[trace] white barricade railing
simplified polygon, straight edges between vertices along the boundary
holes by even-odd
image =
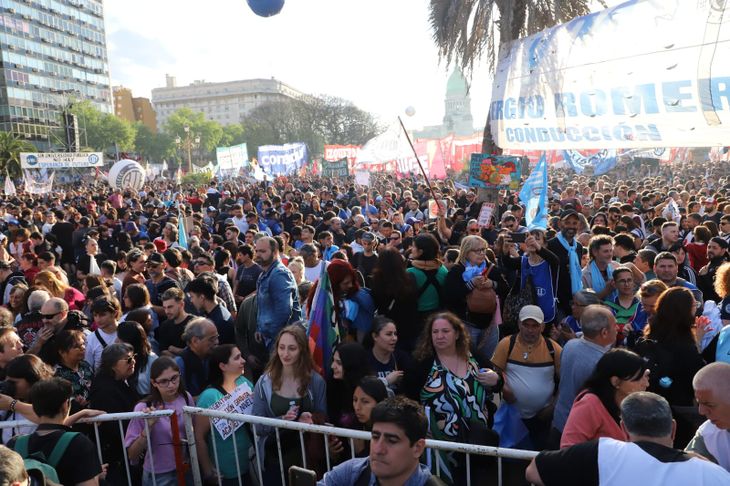
[[[174,412],[171,410],[160,410],[148,413],[136,412],[105,414],[94,417],[83,418],[74,423],[83,423],[92,424],[94,428],[95,438],[95,442],[99,459],[103,465],[105,462],[102,453],[102,448],[99,428],[99,424],[110,422],[118,422],[119,431],[122,445],[124,444],[124,439],[125,435],[122,423],[132,419],[141,419],[145,420],[145,432],[147,439],[147,450],[152,451],[151,435],[149,428],[149,420],[171,416]],[[33,426],[39,425],[27,420],[16,420],[14,421],[0,421],[0,430],[9,428]],[[129,464],[130,464],[126,448],[122,447],[127,479],[129,486],[132,485]],[[150,465],[154,471],[154,454],[150,454]],[[153,475],[153,484],[157,485],[155,475]]]
[[[282,486],[286,482],[279,429],[298,431],[302,455],[302,467],[307,468],[304,432],[320,434],[324,436],[326,466],[327,472],[332,468],[330,456],[328,437],[333,436],[349,440],[352,457],[355,457],[354,440],[371,440],[371,434],[367,432],[321,425],[312,425],[303,423],[250,415],[237,414],[186,406],[184,410],[184,421],[189,448],[192,472],[195,486],[203,485],[195,443],[193,416],[206,416],[210,422],[211,434],[217,433],[212,419],[221,419],[251,424],[252,436],[255,452],[255,473],[260,486],[264,484],[262,472],[263,451],[259,450],[257,426],[273,427],[276,439]],[[497,483],[502,486],[502,459],[531,460],[538,452],[427,439],[426,445],[430,458],[431,451],[442,451],[466,454],[467,486],[471,486],[470,461],[472,455],[497,457]],[[213,459],[216,469],[220,471],[215,441],[211,440],[213,447]],[[242,452],[236,450],[235,454],[239,476],[241,470],[239,460]],[[436,467],[431,469],[435,475],[440,475],[439,461],[435,460]],[[235,450],[236,446],[235,436],[231,436]],[[219,476],[219,485],[222,484]]]

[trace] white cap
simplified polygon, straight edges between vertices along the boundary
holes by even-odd
[[[521,308],[519,315],[519,322],[523,322],[526,320],[531,319],[536,321],[539,323],[544,323],[544,314],[540,307],[533,305],[528,305]]]

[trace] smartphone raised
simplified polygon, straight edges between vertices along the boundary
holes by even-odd
[[[528,235],[528,233],[519,233],[511,232],[510,235],[510,239],[515,243],[523,243],[525,242]]]
[[[289,477],[289,482],[290,486],[316,486],[317,479],[315,471],[310,470],[306,469],[296,466],[291,466],[288,471]]]

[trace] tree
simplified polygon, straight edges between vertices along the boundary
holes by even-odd
[[[81,137],[81,143],[96,151],[108,152],[114,152],[114,147],[120,151],[133,151],[136,132],[136,126],[127,120],[121,119],[111,114],[101,112],[87,100],[74,103],[68,110],[77,116],[79,127],[84,133]]]
[[[589,0],[430,0],[430,23],[433,30],[433,38],[439,50],[439,57],[449,65],[453,60],[460,65],[467,75],[472,73],[475,62],[485,56],[490,72],[494,73],[497,56],[501,48],[509,42],[524,36],[528,36],[553,26],[560,22],[590,13]],[[495,145],[491,135],[489,115],[484,128],[483,152],[496,153],[498,149]],[[598,2],[605,8],[607,4],[602,0]],[[499,44],[494,43],[499,34]]]
[[[199,112],[195,112],[188,108],[183,108],[173,113],[168,119],[163,131],[172,138],[173,142],[178,136],[181,140],[186,140],[189,135],[191,138],[200,137],[200,143],[197,153],[204,158],[210,158],[214,150],[220,143],[224,133],[220,124],[214,121],[210,121],[206,120],[204,114]],[[201,159],[201,166],[207,165],[207,161]],[[187,155],[181,153],[182,159],[187,161]],[[189,132],[185,133],[185,127],[189,127]]]
[[[255,152],[262,145],[301,142],[306,144],[311,154],[323,154],[324,144],[362,144],[377,134],[380,130],[372,115],[360,109],[349,101],[325,95],[275,102],[261,105],[248,114],[243,123],[248,147]]]
[[[220,146],[226,147],[240,144],[246,142],[244,126],[239,123],[235,124],[227,125],[222,127],[223,131],[222,137],[220,141]]]
[[[137,122],[135,142],[135,148],[137,152],[143,159],[156,163],[160,163],[165,159],[174,157],[175,153],[175,145],[174,141],[168,134],[160,132],[155,133],[145,125]]]
[[[20,139],[16,135],[9,132],[0,132],[0,176],[4,176],[7,173],[10,177],[15,178],[20,177],[22,173],[20,161],[20,152],[37,152],[36,147],[28,141]]]

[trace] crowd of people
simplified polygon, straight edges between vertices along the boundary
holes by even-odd
[[[465,484],[467,477],[496,481],[497,463],[488,458],[441,451],[433,456],[435,479],[420,462],[424,438],[541,451],[525,473],[534,484],[598,484],[610,470],[616,480],[673,483],[684,477],[698,484],[730,483],[730,170],[721,165],[684,163],[597,177],[550,172],[548,228],[534,227],[516,193],[499,191],[492,220],[479,221],[483,199],[477,190],[452,182],[372,173],[370,187],[357,186],[352,180],[284,176],[262,184],[241,179],[212,180],[206,187],[180,186],[166,180],[148,181],[141,191],[115,190],[98,183],[42,195],[21,194],[0,198],[0,405],[5,421],[27,419],[37,425],[2,428],[2,443],[17,451],[55,456],[60,484],[177,484],[187,445],[195,448],[202,478],[209,484],[253,484],[257,460],[266,486],[282,484],[281,470],[305,464],[328,486],[398,478],[402,484]],[[263,417],[373,431],[373,441],[308,440],[303,451],[297,432],[263,426],[234,428],[225,433],[205,416],[195,416],[194,437],[188,437],[182,419],[183,406],[213,408],[230,397],[248,396],[240,411]],[[331,292],[331,322],[336,339],[330,353],[318,353],[308,330],[314,315],[323,314],[321,292]],[[137,418],[99,426],[102,465],[94,446],[94,428],[76,421],[99,413],[174,411],[177,417]],[[0,447],[0,470],[14,458]],[[325,475],[327,463],[339,466]]]

